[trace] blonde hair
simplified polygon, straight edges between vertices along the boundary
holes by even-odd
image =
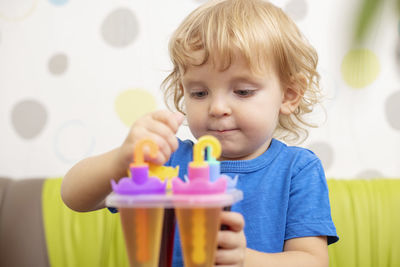
[[[320,101],[319,75],[316,69],[318,61],[318,56],[315,50],[303,36],[293,21],[279,8],[268,2],[260,0],[217,0],[208,2],[190,13],[176,30],[170,40],[169,47],[170,56],[173,64],[173,70],[166,78],[161,85],[167,106],[171,108],[171,99],[177,110],[184,113],[182,77],[188,66],[205,64],[210,58],[214,65],[223,70],[228,69],[237,52],[241,53],[249,65],[252,72],[260,74],[265,72],[265,62],[272,63],[276,70],[283,85],[296,84],[295,88],[303,96],[297,109],[290,115],[281,114],[274,136],[289,142],[301,141],[308,137],[307,126],[317,127],[305,120],[304,116],[312,111],[315,104]],[[194,51],[203,51],[204,59],[199,63],[195,61],[193,55]]]

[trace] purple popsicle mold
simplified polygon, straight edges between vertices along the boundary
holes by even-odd
[[[161,182],[159,178],[153,177],[148,177],[148,171],[149,167],[145,165],[140,166],[130,166],[131,173],[131,177],[125,177],[120,179],[117,184],[113,179],[111,182],[114,193],[125,195],[152,194],[165,194],[166,190],[166,182]]]

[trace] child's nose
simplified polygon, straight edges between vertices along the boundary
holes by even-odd
[[[232,111],[228,102],[226,99],[226,97],[220,96],[216,97],[214,97],[211,102],[209,109],[209,114],[212,116],[217,117],[230,115]]]

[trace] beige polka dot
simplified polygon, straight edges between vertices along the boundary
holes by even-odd
[[[320,159],[322,163],[325,170],[327,170],[332,166],[334,159],[334,154],[332,146],[330,144],[323,142],[316,142],[309,145],[308,148],[316,154]]]
[[[28,99],[16,103],[12,109],[11,114],[11,121],[15,131],[16,131],[19,136],[25,139],[32,139],[39,135],[45,127],[47,120],[48,116],[46,108],[42,104],[36,100],[32,99]]]
[[[362,171],[355,177],[359,178],[366,179],[381,178],[385,176],[380,172],[381,171],[371,169],[367,169]]]
[[[396,130],[400,130],[400,91],[398,91],[387,97],[385,104],[385,108],[386,118],[389,124],[392,128]]]
[[[51,57],[48,63],[48,68],[51,74],[52,73],[54,75],[60,75],[64,73],[67,69],[68,65],[68,58],[65,54],[61,53],[57,54],[56,54]]]
[[[307,16],[308,9],[307,2],[304,0],[292,0],[288,2],[284,8],[284,10],[293,20],[298,21],[302,20],[303,19]]]
[[[133,42],[137,35],[139,30],[138,23],[136,17],[131,10],[123,8],[115,10],[108,15],[103,22],[101,30],[104,41],[110,45],[114,47],[122,48],[127,46]]]

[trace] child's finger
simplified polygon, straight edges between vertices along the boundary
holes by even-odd
[[[163,138],[166,142],[164,143],[168,144],[171,151],[175,151],[176,150],[178,146],[178,142],[174,132],[172,132],[170,128],[168,126],[161,122],[157,121],[153,121],[152,125],[148,129],[148,131]]]
[[[226,225],[230,231],[238,232],[243,230],[244,226],[244,220],[243,216],[239,213],[235,212],[223,211],[221,214],[221,223],[222,225]]]
[[[176,133],[178,129],[182,123],[184,119],[184,115],[183,114],[178,112],[174,113],[167,110],[162,110],[160,111],[154,112],[152,115],[153,119],[162,122],[168,126],[171,130],[172,132]]]
[[[166,131],[162,133],[158,132],[153,132],[150,130],[151,135],[157,136],[155,141],[159,146],[159,150],[163,152],[166,155],[168,155],[175,151],[178,147],[178,140],[175,135],[171,133],[167,129]],[[150,138],[150,137],[151,136],[147,137]]]
[[[244,258],[238,250],[230,250],[218,249],[215,255],[215,264],[219,266],[224,266],[235,265],[239,262],[243,262]]]
[[[233,249],[238,247],[238,244],[240,241],[237,233],[230,231],[219,231],[218,233],[217,240],[217,244],[219,248],[223,250],[226,249]]]

